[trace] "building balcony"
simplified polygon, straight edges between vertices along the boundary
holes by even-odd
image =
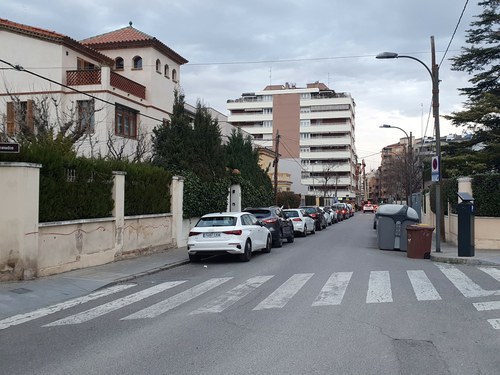
[[[102,84],[102,69],[93,69],[91,70],[70,70],[66,71],[66,84],[69,86],[77,86],[100,85]],[[146,99],[146,87],[114,72],[110,71],[109,81],[111,86],[130,94],[143,99]]]

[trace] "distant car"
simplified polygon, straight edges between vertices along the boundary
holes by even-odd
[[[333,212],[330,207],[324,206],[326,207],[320,207],[323,211],[325,216],[326,222],[327,220],[327,225],[331,225],[335,223],[335,220]]]
[[[351,204],[347,204],[348,212],[350,217],[354,216],[355,210],[354,205]]]
[[[299,234],[303,237],[306,237],[308,233],[315,234],[316,229],[314,219],[307,214],[304,209],[287,209],[283,211],[292,221],[294,227],[294,231]]]
[[[273,247],[281,247],[285,238],[290,243],[294,242],[294,229],[292,221],[287,218],[280,207],[272,206],[271,207],[255,208],[247,208],[242,211],[251,213],[255,215],[257,219],[261,220],[270,231],[272,236]]]
[[[363,206],[363,213],[369,212],[373,213],[375,211],[374,206],[370,203],[365,203]]]
[[[240,213],[228,212],[226,213],[213,213],[202,216],[194,227],[190,230],[187,247],[189,259],[193,262],[199,261],[202,255],[224,254],[224,253],[237,255],[241,261],[250,261],[252,251],[261,250],[265,253],[271,252],[271,232],[254,215],[246,212]]]
[[[298,208],[300,208],[305,210],[305,212],[313,218],[315,222],[315,230],[320,231],[327,227],[327,223],[323,211],[317,206],[302,206]]]
[[[348,208],[346,203],[336,203],[334,205],[337,211],[338,216],[340,221],[347,219],[351,216],[350,215],[348,211]]]

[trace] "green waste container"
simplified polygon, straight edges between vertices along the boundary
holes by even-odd
[[[432,226],[420,224],[421,225],[411,225],[407,226],[407,257],[411,258],[420,259],[430,259],[431,248],[432,242],[432,235],[435,228]]]

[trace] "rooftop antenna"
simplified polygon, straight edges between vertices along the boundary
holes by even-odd
[[[272,68],[270,65],[269,70],[269,85],[272,85]]]

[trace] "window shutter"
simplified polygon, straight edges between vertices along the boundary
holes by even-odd
[[[15,134],[15,116],[14,103],[12,102],[7,102],[7,127],[6,132],[7,130],[7,135],[11,136]]]
[[[27,100],[26,120],[26,124],[27,128],[33,132],[34,132],[34,101],[32,100]]]

